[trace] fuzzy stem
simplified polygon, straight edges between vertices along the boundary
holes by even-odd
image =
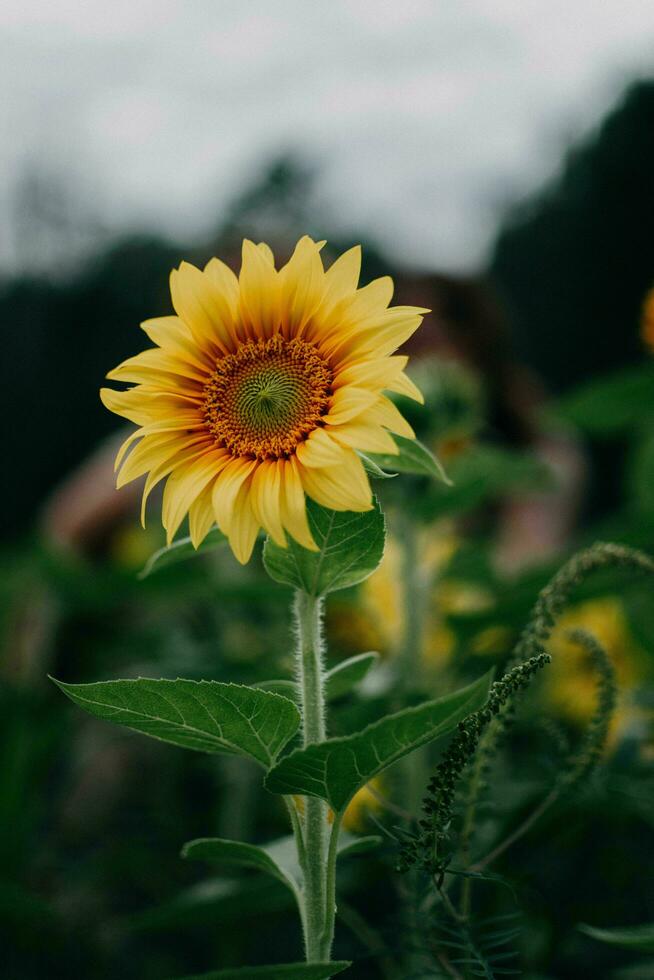
[[[330,957],[335,925],[336,905],[335,891],[336,887],[336,871],[338,840],[342,815],[335,813],[330,836],[327,859],[326,876],[325,911],[325,918],[323,930],[323,950],[327,961]]]
[[[307,963],[329,960],[334,928],[333,915],[329,915],[327,896],[327,806],[323,801],[314,797],[304,797],[304,886],[303,890],[305,949]],[[323,741],[326,735],[322,640],[322,598],[297,591],[294,608],[297,637],[297,667],[301,704],[304,746]],[[326,928],[331,920],[331,930]]]

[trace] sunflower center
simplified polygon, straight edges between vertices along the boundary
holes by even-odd
[[[251,456],[261,459],[286,457],[293,453],[300,442],[321,423],[322,416],[326,413],[331,392],[332,373],[328,365],[312,345],[298,339],[287,340],[278,335],[266,341],[260,340],[244,343],[235,354],[229,354],[218,360],[214,373],[205,388],[205,420],[216,441],[227,448],[234,456]]]

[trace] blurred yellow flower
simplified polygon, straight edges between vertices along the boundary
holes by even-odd
[[[104,405],[139,426],[122,445],[116,461],[119,486],[147,473],[142,508],[154,486],[164,479],[163,522],[170,543],[188,513],[192,541],[197,548],[215,522],[226,535],[239,562],[247,562],[261,526],[279,546],[286,546],[288,533],[305,548],[316,549],[305,511],[305,495],[333,510],[365,511],[372,507],[369,481],[357,452],[397,453],[391,432],[413,438],[414,432],[384,391],[397,392],[422,402],[421,393],[404,373],[407,356],[390,356],[417,328],[427,310],[407,306],[389,307],[394,285],[387,276],[358,289],[361,258],[360,248],[349,249],[325,273],[320,254],[321,245],[304,236],[287,264],[277,271],[270,247],[245,240],[239,278],[216,257],[202,271],[185,262],[171,274],[171,293],[176,315],[149,320],[141,325],[155,346],[120,364],[107,377],[136,385],[125,391],[101,389]]]
[[[402,546],[397,537],[388,534],[386,544],[384,561],[362,586],[362,604],[370,619],[376,623],[381,635],[378,645],[383,653],[394,654],[400,649],[406,627],[406,616],[409,611],[405,609],[403,583],[403,564],[405,557]],[[430,591],[434,580],[451,559],[459,544],[459,539],[453,532],[450,522],[445,522],[439,527],[428,527],[419,532],[417,544],[418,561],[417,576]],[[435,623],[430,623],[427,630],[433,632],[437,650],[442,652],[444,641],[449,653],[453,642],[451,634],[445,635],[445,629],[437,636]],[[430,659],[435,647],[429,639],[424,650],[419,653]],[[440,614],[437,609],[430,609],[430,616],[434,611],[438,619]],[[438,596],[438,586],[434,594]]]
[[[505,626],[499,625],[490,626],[482,630],[473,637],[471,644],[471,651],[475,654],[493,656],[509,653],[515,640],[515,632],[509,627]]]
[[[380,798],[382,783],[379,778],[373,778],[368,784],[360,789],[354,796],[343,814],[342,825],[344,829],[353,832],[361,832],[366,830],[369,814],[377,815],[383,808]]]
[[[632,639],[621,602],[616,596],[586,602],[567,611],[560,619],[548,643],[548,648],[553,657],[552,662],[543,675],[543,688],[545,696],[557,713],[571,721],[583,723],[591,717],[596,707],[597,693],[597,676],[586,650],[565,635],[572,629],[584,629],[599,641],[614,665],[619,689],[624,691],[632,687],[639,674],[639,649]],[[623,715],[624,703],[615,717]]]
[[[440,608],[444,614],[459,614],[485,612],[495,605],[495,598],[491,590],[475,583],[450,579],[440,585],[438,594]]]
[[[342,828],[352,832],[363,832],[366,828],[368,814],[377,814],[384,808],[380,799],[383,783],[379,777],[375,777],[359,790],[355,794],[345,810],[342,819]],[[304,797],[294,794],[293,799],[296,810],[300,817],[304,817],[305,809],[305,802]],[[328,812],[328,822],[333,823],[334,814],[331,808]]]
[[[641,314],[641,336],[644,342],[652,349],[654,349],[654,287],[648,291],[643,302]]]
[[[403,591],[401,587],[402,575],[402,551],[395,537],[389,534],[386,540],[384,560],[370,577],[362,584],[362,604],[369,620],[377,624],[380,635],[378,645],[383,653],[394,653],[401,643],[404,628]]]

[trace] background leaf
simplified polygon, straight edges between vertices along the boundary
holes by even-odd
[[[326,691],[328,700],[333,700],[346,694],[367,675],[369,671],[379,660],[379,653],[372,651],[368,651],[351,657],[341,662],[326,673]]]
[[[325,980],[341,972],[351,965],[348,961],[338,961],[333,963],[313,964],[298,963],[292,964],[282,964],[274,966],[250,967],[213,971],[208,973],[181,978],[181,980]]]
[[[221,865],[235,865],[247,867],[266,873],[281,882],[295,894],[302,883],[302,877],[297,855],[296,844],[293,836],[289,835],[265,845],[256,845],[217,838],[200,838],[186,843],[182,849],[182,856],[189,859],[202,860]],[[341,831],[338,842],[338,855],[343,856],[366,852],[377,847],[383,840],[378,836],[357,836]]]
[[[265,543],[263,559],[268,574],[276,581],[300,589],[313,596],[322,595],[352,586],[366,579],[377,567],[382,559],[385,539],[384,518],[377,499],[373,497],[373,510],[364,513],[330,511],[307,499],[307,514],[310,528],[320,551],[313,552],[303,548],[289,537],[288,548],[281,548],[268,538]]]
[[[423,498],[420,506],[427,518],[434,520],[449,515],[468,511],[509,491],[542,491],[552,486],[552,472],[535,456],[495,446],[485,446],[477,445],[451,459],[449,470],[452,482],[448,485],[433,483]]]
[[[385,454],[371,454],[370,459],[383,470],[388,470],[392,473],[401,473],[430,476],[435,478],[448,485],[452,485],[452,482],[446,473],[439,459],[422,443],[418,440],[406,438],[395,434],[393,438],[399,449],[399,455]]]
[[[592,435],[612,435],[632,425],[641,423],[646,414],[651,414],[654,403],[654,364],[649,361],[613,374],[594,379],[573,390],[571,394],[564,396],[554,407],[555,414]]]
[[[377,479],[390,479],[394,478],[399,474],[396,472],[388,472],[381,468],[375,460],[372,457],[359,452],[358,454],[368,475]]]
[[[352,735],[332,739],[292,752],[268,773],[265,786],[272,792],[317,796],[327,801],[336,812],[343,811],[355,793],[373,777],[418,747],[450,733],[462,719],[485,704],[493,675],[492,670],[470,685],[442,698],[391,715]]]
[[[326,697],[328,701],[335,700],[346,694],[363,679],[371,668],[379,659],[379,653],[371,651],[356,655],[341,662],[325,674]],[[255,686],[260,689],[273,692],[289,698],[295,702],[299,702],[299,691],[297,682],[289,679],[276,679],[260,682]]]
[[[186,843],[182,849],[182,857],[197,860],[202,860],[221,865],[233,865],[249,867],[267,874],[277,879],[296,893],[301,881],[300,871],[295,850],[295,839],[290,835],[268,845],[258,846],[246,843],[218,838],[199,838]]]
[[[227,537],[215,526],[208,534],[197,549],[193,545],[190,537],[185,537],[173,542],[171,545],[163,547],[151,555],[138,577],[143,580],[153,573],[171,565],[214,550],[227,542]]]
[[[636,926],[607,929],[598,928],[585,924],[581,924],[577,927],[581,932],[594,939],[608,944],[641,952],[654,952],[654,922]]]
[[[297,707],[288,699],[273,693],[241,685],[206,681],[151,679],[118,680],[83,684],[68,684],[52,679],[71,700],[94,716],[108,720],[178,746],[211,753],[218,752],[250,756],[267,767],[273,763],[277,755],[299,728],[300,717]]]

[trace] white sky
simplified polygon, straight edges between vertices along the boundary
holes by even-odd
[[[67,176],[112,228],[149,226],[191,238],[206,231],[216,221],[217,209],[274,151],[296,147],[321,167],[317,193],[331,228],[372,233],[398,260],[450,270],[475,268],[482,260],[503,209],[553,173],[565,148],[596,123],[631,78],[654,72],[654,0],[235,0],[3,0],[0,21],[0,229],[19,173],[27,165]],[[11,238],[0,238],[0,263],[10,262]]]

